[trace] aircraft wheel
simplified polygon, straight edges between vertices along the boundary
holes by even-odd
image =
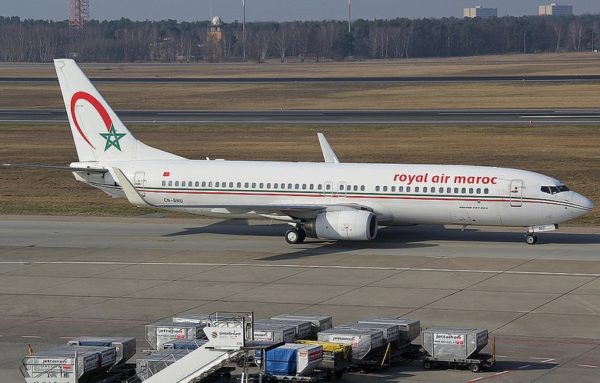
[[[527,234],[526,237],[526,243],[530,245],[532,245],[537,243],[537,236],[533,234]]]
[[[299,233],[299,239],[297,243],[303,243],[306,238],[306,233],[304,229],[300,227],[300,228],[297,229]]]
[[[481,366],[478,364],[474,363],[470,365],[469,368],[472,372],[477,373],[481,371]]]
[[[300,243],[304,240],[306,235],[305,234],[303,230],[299,230],[294,227],[290,227],[285,234],[285,239],[288,244],[296,244]]]

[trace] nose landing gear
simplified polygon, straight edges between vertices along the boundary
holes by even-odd
[[[526,235],[526,243],[530,245],[532,245],[536,244],[538,239],[536,235],[534,234],[529,233],[527,234]]]

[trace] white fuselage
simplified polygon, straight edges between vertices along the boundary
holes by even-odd
[[[302,220],[302,213],[292,216],[270,213],[268,206],[358,206],[370,209],[382,225],[427,224],[460,224],[464,225],[529,226],[560,223],[590,212],[592,205],[588,199],[573,191],[544,192],[542,187],[554,187],[561,184],[558,180],[536,173],[515,169],[477,166],[388,164],[273,162],[261,161],[182,160],[136,161],[102,163],[98,165],[120,167],[146,201],[153,206],[208,216],[248,217],[257,215],[284,220]],[[91,183],[111,194],[120,195],[118,188],[101,183]]]

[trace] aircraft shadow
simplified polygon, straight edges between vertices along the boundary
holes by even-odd
[[[420,242],[422,247],[437,245],[422,243],[429,241],[492,242],[515,243],[524,242],[523,234],[518,232],[484,231],[474,228],[468,228],[464,230],[457,228],[446,228],[442,225],[419,225],[381,228],[375,241],[345,242],[335,242],[309,238],[304,245],[335,244],[342,247],[346,250],[357,249],[378,249],[405,248],[408,244],[415,245]],[[246,220],[231,219],[218,222],[206,226],[186,228],[182,231],[164,235],[164,237],[174,237],[191,235],[206,234],[238,235],[272,237],[282,237],[288,225],[279,223],[267,224],[257,224],[249,225]],[[600,244],[600,234],[573,234],[557,232],[538,233],[539,242],[537,246],[545,244]]]

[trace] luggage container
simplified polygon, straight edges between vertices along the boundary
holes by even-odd
[[[399,337],[399,329],[397,325],[381,323],[358,323],[347,323],[336,326],[336,328],[341,328],[360,329],[370,329],[381,330],[383,337],[385,345],[390,344],[395,347],[397,346]]]
[[[308,321],[312,323],[312,333],[311,338],[316,339],[318,332],[328,330],[333,327],[333,322],[331,316],[323,315],[297,315],[284,314],[272,317],[270,319],[281,321]]]
[[[437,365],[448,365],[456,367],[468,367],[474,372],[478,372],[483,368],[491,366],[496,362],[492,355],[479,353],[488,343],[488,329],[471,329],[438,327],[434,327],[422,331],[422,347],[429,354],[424,358],[423,365],[426,369],[435,367]]]
[[[163,369],[177,361],[192,352],[191,350],[179,349],[175,350],[162,350],[154,352],[149,355],[136,359],[136,374],[142,381],[149,378]]]
[[[321,345],[308,345],[304,344],[288,343],[266,352],[266,362],[265,373],[270,376],[274,376],[282,379],[309,375],[311,372],[321,364],[323,357],[323,350]],[[259,350],[256,361],[259,361],[261,353]]]
[[[277,324],[281,325],[294,326],[296,330],[296,339],[309,339],[312,335],[313,332],[312,327],[312,323],[309,321],[300,321],[292,320],[288,321],[284,320],[268,319],[261,319],[255,321],[255,326],[257,323],[266,324]]]
[[[205,344],[209,341],[205,339],[196,339],[194,340],[186,340],[180,341],[178,340],[174,341],[170,341],[163,344],[163,350],[174,350],[172,349],[178,350],[182,349],[189,350],[194,350],[198,348],[203,346]]]
[[[90,376],[103,370],[100,366],[101,361],[100,354],[97,350],[76,346],[68,346],[64,345],[36,353],[23,359],[23,363],[28,375],[25,380],[29,382],[44,381],[52,381],[53,378],[60,379],[64,379],[71,382],[77,382],[83,377]]]
[[[156,350],[162,349],[162,345],[167,342],[173,340],[189,340],[206,338],[203,331],[204,325],[195,323],[184,323],[162,322],[157,322],[145,326],[145,333],[147,342]]]
[[[378,323],[393,324],[399,326],[399,345],[409,344],[420,335],[421,328],[420,327],[420,321],[418,320],[402,318],[367,318],[369,319],[359,320],[358,323]]]
[[[116,364],[125,363],[136,354],[136,338],[132,337],[80,337],[69,341],[67,345],[78,346],[91,346],[114,347],[116,352]]]
[[[384,342],[382,330],[364,329],[359,329],[337,328],[326,330],[318,333],[318,340],[328,342],[352,346],[352,357],[353,363],[360,364],[376,359],[383,350]]]
[[[254,340],[258,341],[280,343],[280,342],[287,343],[293,343],[296,339],[296,329],[293,325],[289,325],[276,323],[255,323],[253,331],[254,333]]]
[[[334,343],[317,341],[307,340],[299,340],[298,343],[310,345],[318,345],[322,347],[323,351],[323,356],[321,364],[316,368],[340,379],[344,372],[350,365],[352,361],[352,351],[351,346]]]
[[[193,323],[201,325],[205,327],[210,326],[219,326],[219,323],[228,323],[232,322],[239,323],[239,316],[225,315],[219,315],[219,313],[215,313],[213,314],[191,314],[179,315],[172,318],[173,323]]]

